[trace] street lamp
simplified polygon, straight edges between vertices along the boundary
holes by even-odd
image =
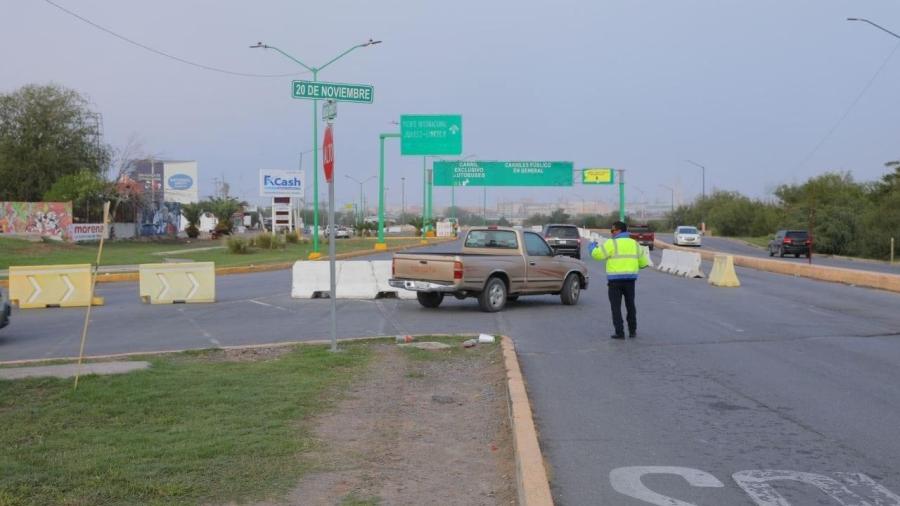
[[[404,219],[406,213],[405,208],[405,177],[401,177],[401,219]]]
[[[857,21],[867,23],[895,37],[900,39],[900,35],[877,24],[867,19],[863,18],[847,18],[848,21]]]
[[[359,184],[360,190],[360,206],[357,218],[357,224],[362,220],[362,216],[365,211],[363,204],[363,185],[367,182],[375,178],[377,176],[371,176],[366,179],[361,181],[345,173],[345,177]]]
[[[382,42],[370,39],[365,43],[355,45],[340,54],[319,67],[311,67],[275,46],[267,45],[259,42],[255,45],[248,47],[255,48],[272,49],[298,64],[312,73],[313,78],[313,82],[317,82],[317,76],[319,72],[349,53],[359,48],[380,44]],[[309,254],[310,259],[315,259],[321,257],[319,250],[319,240],[318,233],[319,229],[318,196],[318,150],[313,148],[313,166],[314,218],[313,251]],[[313,99],[313,146],[318,146],[318,117],[317,99]]]
[[[705,185],[705,173],[706,169],[705,166],[691,160],[685,160],[685,162],[689,163],[697,167],[701,168],[702,172],[702,196],[705,201],[706,196]]]

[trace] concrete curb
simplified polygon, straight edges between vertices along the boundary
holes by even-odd
[[[216,275],[247,274],[245,273],[265,272],[290,269],[294,265],[294,261],[255,265],[220,267],[215,270]],[[362,250],[336,254],[336,259],[340,260],[381,253],[402,251],[408,249],[422,247],[421,243],[390,247],[386,250],[376,251],[372,249]],[[118,273],[99,273],[97,277],[97,283],[110,283],[115,282],[138,281],[139,277],[138,271]],[[430,238],[428,244],[439,244],[452,241],[454,238]],[[8,279],[0,279],[0,287],[8,287]],[[328,256],[324,256],[314,261],[328,261]]]
[[[553,502],[549,482],[534,423],[531,408],[513,341],[508,336],[501,336],[501,344],[507,376],[507,380],[514,445],[515,449],[518,501],[519,506],[552,506]]]
[[[900,293],[900,275],[835,267],[788,262],[730,254],[712,250],[698,251],[691,249],[675,246],[657,239],[655,243],[656,247],[663,249],[674,249],[699,253],[704,260],[713,261],[716,254],[733,256],[735,265],[773,273],[800,277],[869,288],[873,288]]]

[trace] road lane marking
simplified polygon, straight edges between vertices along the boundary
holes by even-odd
[[[648,474],[674,474],[682,477],[693,487],[721,488],[725,486],[717,478],[704,471],[686,467],[664,466],[631,466],[618,468],[611,471],[609,477],[613,489],[622,494],[654,505],[663,506],[696,506],[696,505],[660,494],[649,489],[641,481],[641,477]]]
[[[789,480],[813,485],[843,506],[873,506],[872,504],[864,500],[850,490],[835,479],[819,474],[786,470],[748,470],[736,472],[731,476],[734,480],[754,501],[759,506],[789,506],[791,505],[769,482]]]

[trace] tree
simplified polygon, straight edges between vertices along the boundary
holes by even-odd
[[[204,211],[202,205],[198,203],[190,203],[181,205],[181,213],[189,225],[184,229],[189,238],[194,238],[198,237],[200,232],[198,227],[202,215]]]
[[[85,172],[102,175],[110,159],[109,148],[101,144],[99,116],[88,108],[89,102],[75,91],[51,84],[46,86],[32,85],[25,86],[9,94],[0,95],[0,200],[29,201],[38,201],[60,177]]]
[[[216,228],[217,232],[227,234],[231,232],[233,225],[231,220],[232,216],[243,208],[247,204],[240,202],[236,197],[213,197],[203,204],[203,208],[214,214],[218,221]]]
[[[95,217],[97,222],[102,220],[102,207],[103,203],[110,200],[112,195],[115,191],[113,185],[97,174],[86,171],[76,173],[63,176],[55,181],[49,190],[42,197],[44,201],[57,202],[64,202],[71,201],[73,205],[73,216],[84,222],[90,222]]]

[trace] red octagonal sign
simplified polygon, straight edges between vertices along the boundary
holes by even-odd
[[[326,182],[331,183],[333,180],[334,164],[334,147],[333,140],[332,125],[329,124],[325,129],[323,147],[323,165],[325,178]]]

